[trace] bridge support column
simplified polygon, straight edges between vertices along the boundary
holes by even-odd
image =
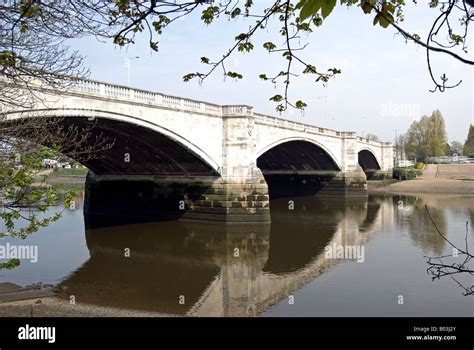
[[[348,197],[353,196],[368,196],[367,187],[367,179],[365,174],[362,169],[358,169],[353,171],[340,172],[335,176],[325,183],[321,190],[318,193],[318,195],[344,196]]]
[[[367,196],[367,177],[358,163],[357,142],[357,136],[355,132],[343,132],[342,135],[341,160],[341,172],[331,179],[324,187],[320,193],[323,195],[327,194],[327,195],[356,196]]]
[[[383,173],[385,178],[391,179],[393,176],[393,166],[394,162],[393,147],[391,143],[389,142],[384,142],[382,145],[381,153],[382,153],[381,157],[382,159],[381,170]]]
[[[97,176],[89,172],[86,183],[86,190],[84,211],[91,222],[87,224],[92,227],[107,226],[109,219],[116,224],[124,224],[170,220],[213,222],[231,224],[245,224],[270,223],[268,189],[266,183],[257,183],[253,181],[230,182],[225,179],[212,177],[164,177],[127,175],[115,176]]]
[[[228,215],[227,223],[235,222],[270,222],[270,210],[267,184],[260,169],[256,165],[256,139],[254,131],[255,123],[252,107],[246,106],[223,106],[223,131],[222,160],[221,177],[213,186],[216,190],[217,199],[223,201]]]
[[[180,219],[194,220],[213,221],[222,222],[228,224],[243,224],[270,223],[270,218],[268,188],[263,177],[260,179],[255,179],[235,181],[230,181],[224,178],[220,178],[205,185],[205,189],[197,199],[188,194],[186,200],[186,212]]]

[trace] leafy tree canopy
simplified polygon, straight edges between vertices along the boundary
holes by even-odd
[[[415,121],[411,124],[407,134],[407,145],[406,147],[409,157],[417,157],[423,159],[426,157],[433,157],[446,155],[447,151],[447,137],[444,119],[440,111],[436,110],[429,116],[423,116],[419,121]]]
[[[474,125],[470,125],[470,126],[466,142],[465,143],[463,149],[463,154],[472,157],[474,157]]]
[[[68,38],[89,35],[110,39],[119,46],[133,45],[138,34],[147,35],[150,48],[155,51],[159,51],[159,40],[161,35],[174,25],[179,25],[178,19],[197,13],[205,24],[210,25],[222,18],[233,21],[243,18],[254,20],[250,27],[230,38],[229,48],[219,58],[202,57],[198,58],[205,68],[201,71],[187,73],[183,78],[184,82],[196,79],[202,82],[219,68],[226,77],[243,80],[244,76],[241,72],[228,70],[225,63],[230,56],[237,53],[248,54],[257,49],[254,43],[257,34],[276,28],[268,24],[276,21],[281,40],[263,42],[261,49],[282,57],[282,68],[274,72],[262,71],[259,75],[260,79],[279,86],[280,91],[269,99],[276,103],[276,111],[283,111],[289,106],[303,110],[308,104],[297,98],[290,98],[289,91],[290,83],[300,75],[311,75],[316,83],[327,84],[329,80],[342,72],[336,67],[322,67],[304,57],[304,50],[310,40],[309,34],[324,24],[325,19],[334,16],[336,6],[353,8],[357,11],[362,11],[376,27],[390,28],[405,39],[425,48],[429,74],[434,84],[434,91],[443,91],[460,85],[460,79],[449,85],[447,75],[435,73],[430,60],[432,51],[445,54],[463,63],[473,65],[474,61],[468,59],[469,26],[474,17],[473,0],[449,0],[445,1],[431,0],[426,4],[418,5],[416,1],[392,0],[273,0],[265,2],[266,8],[254,0],[204,0],[146,1],[118,0],[107,2],[100,0],[80,0],[64,2],[22,0],[0,5],[0,20],[6,23],[5,42],[0,43],[0,65],[8,72],[18,72],[18,66],[29,69],[27,73],[42,71],[35,62],[44,60],[33,59],[32,53],[6,44],[19,39],[32,42],[32,38],[53,38],[58,41]],[[407,3],[425,7],[437,15],[426,37],[403,27]],[[60,47],[57,42],[53,45],[44,40],[40,42],[45,51]],[[77,62],[63,55],[63,59],[58,59],[58,63]],[[55,69],[64,72],[71,68],[67,66]]]

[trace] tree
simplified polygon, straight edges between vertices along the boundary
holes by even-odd
[[[237,79],[243,79],[242,73],[226,70],[225,61],[235,52],[248,53],[255,49],[252,40],[259,31],[268,29],[271,19],[280,22],[281,26],[279,31],[282,37],[282,44],[266,41],[262,48],[270,53],[282,55],[284,68],[275,72],[263,72],[258,76],[263,80],[275,84],[282,83],[282,92],[270,97],[277,104],[276,111],[283,111],[289,106],[302,109],[306,107],[306,102],[289,98],[289,83],[300,74],[313,75],[315,82],[326,83],[342,71],[336,68],[320,68],[314,63],[307,61],[301,53],[308,43],[301,43],[303,34],[308,34],[323,24],[325,19],[332,14],[338,0],[273,0],[265,10],[261,11],[252,0],[243,1],[243,5],[237,1],[180,1],[168,2],[152,1],[148,3],[118,0],[116,9],[112,11],[109,24],[114,25],[118,22],[122,24],[114,34],[114,42],[119,45],[127,45],[134,42],[136,34],[143,31],[148,32],[150,48],[158,50],[157,37],[179,18],[188,15],[202,6],[201,18],[205,24],[210,24],[220,17],[225,17],[231,20],[243,17],[255,18],[255,23],[246,31],[235,36],[235,42],[219,59],[213,60],[207,57],[201,57],[201,62],[209,67],[207,71],[188,73],[182,78],[186,81],[197,78],[201,83],[218,68],[222,69],[224,76]],[[405,14],[406,1],[400,0],[340,0],[340,6],[359,7],[366,15],[371,15],[373,24],[386,28],[392,28],[405,39],[425,48],[429,73],[434,85],[433,92],[456,87],[462,82],[447,85],[448,77],[444,74],[436,79],[431,62],[431,52],[443,53],[466,64],[474,65],[474,62],[466,58],[469,23],[474,19],[472,11],[474,0],[449,0],[444,2],[430,1],[427,7],[439,13],[426,38],[401,27]],[[458,47],[464,53],[461,57],[457,52]]]
[[[470,125],[468,136],[463,148],[463,153],[464,155],[468,155],[470,157],[474,157],[474,125]]]
[[[428,72],[434,84],[433,91],[441,91],[458,86],[461,81],[448,85],[448,77],[443,73],[439,78],[431,62],[432,52],[448,55],[452,58],[465,64],[474,65],[474,61],[468,59],[469,25],[474,18],[473,11],[474,0],[449,0],[441,2],[434,0],[427,3],[427,10],[438,13],[425,38],[402,27],[405,16],[406,2],[402,0],[340,0],[339,5],[337,0],[274,0],[267,2],[266,8],[261,8],[261,2],[230,0],[210,0],[140,1],[118,0],[111,2],[96,0],[79,0],[68,2],[60,2],[23,0],[0,6],[0,12],[20,31],[35,30],[40,34],[43,27],[54,38],[67,38],[90,34],[113,40],[116,45],[123,46],[133,44],[140,33],[147,35],[150,48],[157,52],[159,48],[159,37],[174,25],[179,25],[178,19],[198,13],[202,21],[209,25],[222,18],[232,21],[244,18],[256,21],[234,37],[234,43],[217,59],[199,57],[205,67],[205,71],[188,73],[182,78],[186,81],[197,79],[202,82],[219,68],[227,78],[242,79],[244,74],[226,69],[226,62],[231,55],[238,53],[247,54],[256,49],[253,39],[260,33],[273,29],[271,23],[276,21],[278,31],[282,38],[281,43],[269,41],[263,43],[262,49],[282,57],[282,68],[272,72],[263,71],[258,75],[262,80],[280,86],[280,92],[269,98],[276,103],[277,112],[290,107],[305,109],[306,102],[289,96],[290,83],[302,74],[314,77],[315,82],[325,84],[342,72],[336,67],[322,67],[306,59],[303,54],[308,41],[303,38],[322,25],[327,18],[333,15],[335,6],[355,8],[369,16],[374,25],[392,29],[406,41],[410,41],[426,49]],[[8,60],[15,60],[9,51]]]
[[[463,145],[461,142],[457,141],[452,141],[450,145],[449,146],[450,150],[449,154],[456,154],[459,156],[463,155]]]
[[[380,141],[379,137],[376,135],[371,133],[367,133],[369,134],[366,134],[365,138],[372,141]]]
[[[446,154],[446,150],[447,138],[444,119],[440,111],[436,109],[429,118],[426,114],[418,121],[414,121],[409,127],[407,139],[407,148],[409,156],[423,159],[427,157],[441,156]]]
[[[408,153],[407,148],[407,135],[405,134],[399,134],[396,138],[394,142],[394,145],[396,153],[397,160],[400,159],[406,159],[407,153]]]
[[[429,219],[436,231],[446,243],[450,245],[453,250],[453,254],[438,256],[425,256],[428,266],[427,271],[433,280],[438,280],[444,277],[449,276],[457,285],[463,289],[463,296],[474,296],[474,284],[466,285],[457,278],[463,274],[469,276],[474,276],[474,267],[472,263],[474,256],[469,250],[468,227],[466,224],[465,241],[464,246],[456,246],[452,241],[448,239],[446,234],[440,230],[427,206],[425,204],[425,209]],[[472,211],[469,209],[471,216],[473,215]]]
[[[447,134],[446,131],[444,118],[439,110],[435,110],[429,119],[429,134],[428,150],[429,154],[435,156],[439,156],[446,155]]]
[[[82,67],[82,57],[76,52],[70,50],[64,43],[67,38],[78,37],[90,29],[99,30],[93,23],[87,25],[76,19],[75,13],[39,2],[28,1],[0,2],[0,191],[0,216],[5,228],[4,232],[0,232],[0,239],[6,236],[23,238],[56,220],[60,217],[60,211],[46,217],[39,215],[45,212],[49,206],[63,202],[67,208],[75,192],[61,191],[46,185],[47,177],[37,175],[43,166],[43,158],[50,158],[63,151],[60,145],[67,144],[71,155],[80,160],[84,160],[94,155],[98,149],[105,147],[104,140],[90,146],[88,140],[91,127],[81,130],[73,126],[65,127],[59,118],[26,118],[14,121],[8,118],[8,112],[14,110],[27,110],[41,102],[40,96],[46,93],[57,94],[74,82],[76,78],[84,76],[85,71]],[[19,260],[11,260],[0,264],[0,268],[12,268],[18,265]]]

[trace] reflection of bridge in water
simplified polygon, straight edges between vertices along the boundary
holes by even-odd
[[[258,315],[304,286],[339,263],[339,259],[326,259],[325,249],[328,245],[347,246],[362,246],[377,233],[393,223],[394,215],[393,205],[389,201],[360,200],[352,202],[337,200],[323,202],[314,197],[295,199],[295,210],[288,210],[288,202],[281,200],[272,201],[272,225],[243,226],[188,224],[177,222],[163,222],[90,229],[86,230],[86,238],[91,257],[86,263],[62,282],[68,287],[63,296],[75,295],[77,302],[174,314],[201,316],[251,316]],[[130,257],[124,257],[125,248],[130,248]],[[180,296],[184,296],[184,304],[180,304]]]

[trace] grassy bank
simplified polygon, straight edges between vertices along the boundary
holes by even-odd
[[[50,175],[57,177],[84,177],[87,175],[88,169],[86,168],[72,168],[68,169],[64,168],[58,168],[54,170],[54,172]]]

